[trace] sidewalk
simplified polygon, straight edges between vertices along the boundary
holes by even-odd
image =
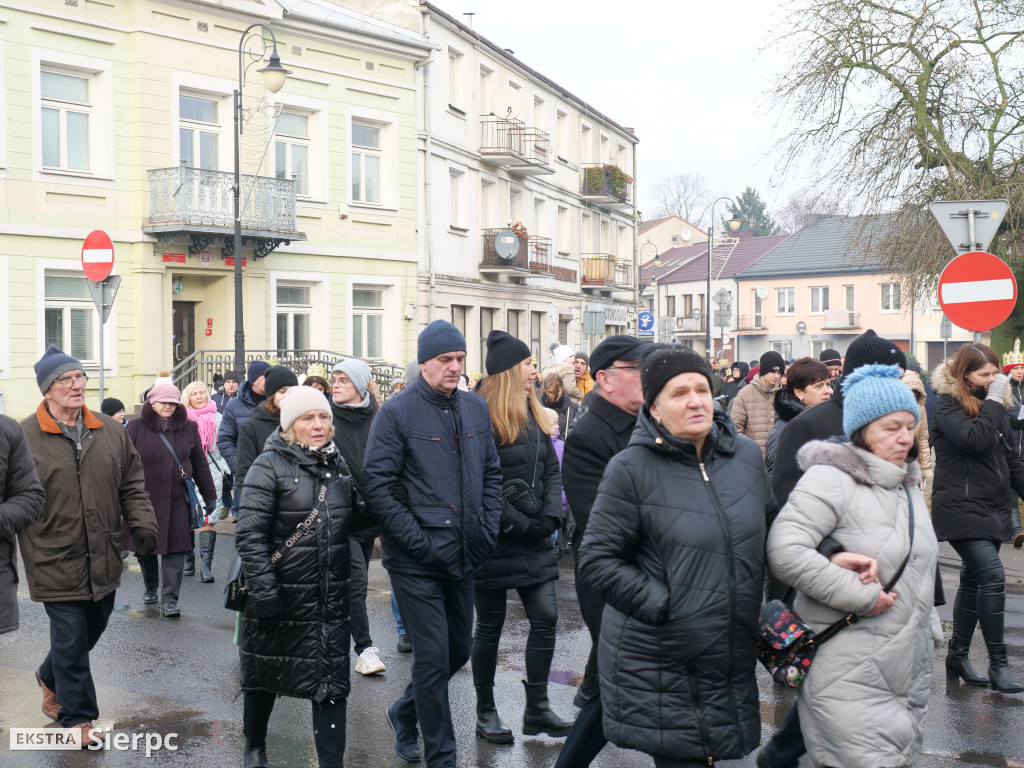
[[[1018,594],[1024,594],[1024,548],[1016,549],[1007,541],[1000,549],[1000,554],[1004,567],[1008,591]],[[939,563],[941,567],[959,571],[961,565],[961,560],[948,542],[939,542]]]

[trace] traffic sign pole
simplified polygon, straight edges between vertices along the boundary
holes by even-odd
[[[101,403],[104,398],[104,326],[121,280],[120,276],[110,276],[114,263],[114,247],[111,239],[107,233],[101,230],[93,230],[84,240],[81,252],[81,263],[87,280],[87,284],[96,306],[100,321],[99,348],[99,395]]]

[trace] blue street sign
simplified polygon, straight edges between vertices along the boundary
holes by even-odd
[[[653,339],[655,336],[655,318],[653,312],[645,310],[638,312],[638,328],[639,326],[638,338],[649,338]]]

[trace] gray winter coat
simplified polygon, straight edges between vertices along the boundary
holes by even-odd
[[[920,470],[914,462],[900,468],[848,443],[829,440],[810,442],[799,451],[799,462],[805,472],[769,531],[767,546],[768,564],[777,577],[799,590],[794,609],[817,632],[852,611],[862,615],[875,607],[881,587],[895,575],[910,549],[908,491],[913,501],[915,521],[913,554],[894,589],[898,596],[893,606],[878,616],[861,619],[821,646],[799,694],[800,723],[808,753],[814,766],[842,766],[846,768],[877,768],[913,765],[920,751],[935,645],[943,637],[933,605],[938,545],[918,483]],[[848,550],[878,559],[880,583],[862,584],[857,574],[833,564],[815,549],[830,534]]]

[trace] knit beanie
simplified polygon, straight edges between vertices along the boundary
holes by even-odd
[[[264,389],[264,395],[267,400],[271,399],[275,393],[283,387],[296,387],[299,383],[296,374],[288,368],[283,366],[275,366],[267,368],[263,374],[265,378]],[[252,371],[252,363],[249,370]]]
[[[503,331],[497,330],[492,330],[486,340],[487,354],[486,352],[485,367],[488,375],[494,375],[513,368],[532,356],[530,348],[521,340]]]
[[[342,372],[347,376],[354,386],[360,397],[365,397],[367,393],[369,382],[371,378],[371,368],[363,361],[356,358],[350,358],[339,361],[333,368],[332,372]]]
[[[568,358],[574,356],[574,351],[569,347],[565,345],[558,345],[552,352],[553,359],[556,364],[561,364]]]
[[[281,432],[287,432],[298,418],[310,411],[319,410],[331,417],[331,408],[326,396],[315,388],[306,386],[293,386],[286,394],[280,404]]]
[[[409,360],[405,369],[404,379],[407,387],[412,385],[420,376],[420,370],[418,362],[415,360]]]
[[[126,410],[122,401],[111,397],[103,400],[101,404],[101,412],[108,416],[112,416],[120,411]]]
[[[749,368],[745,378],[746,383],[750,384],[755,377],[759,374],[760,370],[759,364],[755,364]]]
[[[232,370],[229,370],[224,373],[223,378],[224,381],[233,381],[239,384],[240,380],[240,377],[238,373]]]
[[[83,363],[51,344],[45,351],[43,356],[34,366],[38,385],[42,394],[46,393],[54,381],[63,374],[71,371],[84,370]]]
[[[153,386],[149,391],[147,396],[147,400],[151,405],[157,403],[180,403],[180,392],[178,388],[172,384],[167,382],[161,381]]]
[[[440,319],[432,322],[419,334],[417,346],[417,363],[424,363],[428,360],[448,352],[467,352],[466,340],[463,335],[453,324]]]
[[[898,365],[905,368],[906,360],[902,352],[889,340],[880,337],[870,328],[855,339],[848,347],[843,368],[843,374],[847,375],[860,366],[868,364],[893,365]]]
[[[772,372],[783,372],[785,368],[785,361],[781,354],[773,350],[769,350],[762,354],[759,361],[759,375],[763,375]]]
[[[271,367],[270,364],[262,360],[254,360],[248,364],[246,379],[250,385],[261,376],[265,375]]]
[[[698,373],[705,376],[712,391],[714,387],[710,365],[704,357],[688,347],[680,345],[668,345],[647,355],[641,367],[641,385],[645,403],[650,408],[657,396],[668,382],[677,375],[690,372]]]
[[[919,416],[918,404],[913,393],[901,380],[901,373],[898,366],[867,363],[860,366],[844,377],[841,385],[843,392],[843,430],[848,439],[859,429],[876,419],[894,412],[907,411],[913,414],[916,422]]]
[[[819,356],[819,361],[829,366],[842,366],[842,355],[837,350],[831,349],[825,349]]]

